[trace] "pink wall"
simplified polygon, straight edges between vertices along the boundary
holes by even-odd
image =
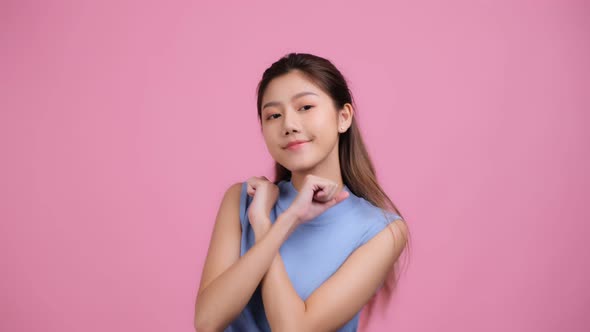
[[[257,124],[254,89],[264,69],[288,51],[309,52],[329,58],[344,72],[358,101],[358,118],[383,185],[404,214],[413,234],[413,252],[398,293],[384,317],[375,316],[369,331],[587,331],[590,327],[590,269],[587,240],[590,235],[589,184],[590,7],[586,1],[415,1],[348,4],[319,1],[236,3],[114,1],[110,2],[3,1],[0,5],[0,143],[2,159],[0,177],[0,331],[192,331],[193,303],[221,194],[233,183],[255,175],[271,175],[271,162]]]

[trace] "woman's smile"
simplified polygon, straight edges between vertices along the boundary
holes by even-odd
[[[302,142],[288,146],[287,148],[286,146],[286,150],[293,151],[297,151],[302,149],[309,141],[305,142]]]

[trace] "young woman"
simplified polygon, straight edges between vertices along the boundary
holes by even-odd
[[[396,262],[407,244],[409,231],[400,213],[379,185],[354,115],[353,99],[343,75],[329,60],[310,54],[291,53],[275,62],[264,73],[258,88],[257,108],[262,132],[268,150],[275,161],[275,178],[273,182],[264,177],[252,177],[244,182],[233,184],[225,193],[216,219],[196,301],[194,323],[198,331],[357,331],[361,311],[381,288],[391,293],[393,287],[386,282]]]

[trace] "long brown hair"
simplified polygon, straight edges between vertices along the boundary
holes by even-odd
[[[261,110],[262,99],[268,85],[273,79],[286,74],[294,70],[298,70],[308,79],[330,96],[336,110],[342,109],[346,103],[350,103],[355,111],[350,129],[339,135],[339,159],[343,181],[355,195],[363,198],[384,212],[386,222],[392,222],[386,213],[390,212],[398,215],[405,221],[404,217],[378,183],[375,170],[363,141],[356,119],[357,109],[345,78],[341,73],[329,60],[315,55],[304,53],[289,53],[281,58],[264,71],[262,78],[257,87],[257,105],[259,121],[262,127]],[[397,284],[396,272],[396,265],[395,263],[380,291],[384,292],[387,304]],[[275,176],[274,183],[278,184],[281,180],[291,180],[291,172],[275,161]],[[373,296],[366,307],[369,317],[378,296]],[[409,237],[406,243],[409,249]]]

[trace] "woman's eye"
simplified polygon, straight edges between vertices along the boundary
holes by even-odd
[[[274,113],[276,114],[272,114],[267,117],[267,120],[275,119],[276,117],[273,116],[280,116],[280,114],[278,113]],[[314,107],[313,105],[307,105],[303,106],[300,110],[302,109],[307,110],[308,110]]]

